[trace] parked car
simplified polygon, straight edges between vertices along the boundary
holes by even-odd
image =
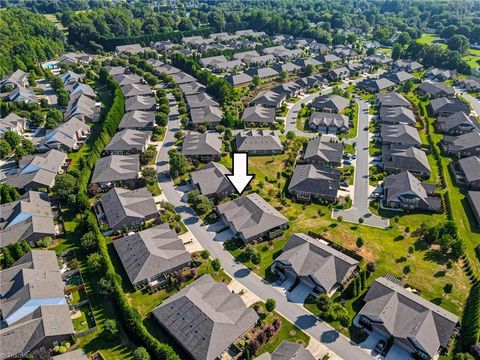
[[[350,165],[353,163],[349,160],[345,160],[342,162],[346,165]]]
[[[384,350],[386,345],[386,341],[385,340],[382,340],[378,341],[374,349],[374,352],[378,354],[381,354]]]

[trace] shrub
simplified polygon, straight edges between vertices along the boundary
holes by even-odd
[[[37,246],[44,247],[42,248],[47,248],[48,246],[52,244],[53,240],[51,237],[47,236],[37,241]]]
[[[270,298],[268,299],[267,300],[265,306],[266,306],[266,310],[269,312],[271,312],[275,309],[276,305],[276,301],[274,299]]]
[[[203,259],[207,259],[210,255],[210,252],[207,250],[202,250],[200,254]]]
[[[104,330],[105,336],[109,339],[113,339],[119,336],[119,331],[118,326],[116,321],[112,319],[109,319],[104,322]]]
[[[218,271],[219,271],[221,267],[221,263],[220,263],[219,259],[214,259],[212,262],[212,266],[213,270],[217,272]]]

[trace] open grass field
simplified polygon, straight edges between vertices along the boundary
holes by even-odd
[[[284,169],[287,155],[274,156],[250,157],[249,172],[257,175],[252,182],[252,188],[290,220],[290,227],[283,236],[273,241],[273,246],[263,243],[256,245],[261,257],[261,263],[258,268],[248,261],[244,264],[263,277],[269,278],[269,268],[292,233],[301,232],[306,233],[310,231],[320,234],[332,241],[352,250],[356,250],[356,239],[361,235],[365,240],[365,245],[357,252],[367,261],[374,261],[378,266],[373,278],[389,274],[403,279],[410,285],[421,291],[422,296],[457,314],[461,314],[468,292],[470,284],[459,264],[451,269],[446,268],[447,258],[437,251],[431,249],[415,235],[415,231],[423,223],[432,224],[447,220],[445,214],[412,214],[396,213],[381,214],[391,217],[392,228],[386,230],[340,222],[331,219],[331,207],[318,204],[299,205],[288,198],[283,206],[278,195],[285,190],[287,179],[281,176],[278,180],[275,175]],[[241,250],[232,244],[228,250],[242,262]],[[443,287],[449,283],[453,284],[453,291],[449,294],[444,294]],[[406,264],[412,269],[408,276],[404,276],[403,268]],[[409,246],[414,248],[413,255],[408,252]],[[393,219],[398,214],[398,223]],[[221,162],[228,163],[227,158]]]

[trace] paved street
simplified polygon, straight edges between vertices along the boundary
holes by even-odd
[[[389,227],[389,220],[378,216],[371,213],[369,209],[369,145],[368,129],[369,123],[369,104],[362,100],[357,100],[359,107],[358,129],[356,143],[356,163],[354,177],[354,189],[353,206],[347,210],[332,209],[332,218],[336,219],[338,216],[342,216],[345,221],[359,223],[359,218],[363,218],[366,225],[382,228]]]
[[[461,92],[460,91],[461,96],[463,96],[470,104],[470,105],[475,113],[476,113],[476,116],[480,116],[480,101],[474,97],[467,93]]]
[[[296,128],[296,121],[298,112],[301,108],[301,104],[306,104],[311,102],[317,97],[321,94],[326,94],[331,91],[330,87],[320,93],[309,94],[297,102],[291,107],[287,113],[285,123],[285,128],[286,132],[290,131],[294,131],[297,136],[307,137],[312,138],[318,135],[317,133],[313,133],[305,132],[301,130]]]
[[[180,193],[175,188],[168,174],[169,167],[168,162],[168,152],[172,147],[175,141],[174,134],[180,127],[177,107],[172,105],[169,119],[168,128],[163,145],[157,157],[157,169],[159,183],[164,195],[182,217],[185,224],[201,245],[210,251],[212,257],[220,260],[225,271],[255,295],[264,300],[271,298],[276,299],[277,309],[280,313],[314,338],[321,341],[332,355],[337,354],[336,358],[363,360],[372,358],[358,346],[354,344],[347,338],[341,335],[326,323],[319,320],[300,305],[288,301],[285,296],[233,258],[223,247],[222,243],[213,241],[213,235],[199,219],[187,204],[182,201]]]

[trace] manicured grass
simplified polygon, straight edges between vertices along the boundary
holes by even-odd
[[[70,294],[72,294],[72,303],[75,304],[76,304],[87,299],[89,299],[88,298],[84,289],[80,289],[75,291],[74,291]]]
[[[438,36],[435,34],[424,33],[417,41],[418,43],[422,44],[431,43],[435,41],[436,40],[438,40]]]
[[[90,314],[91,310],[88,304],[84,305],[83,305],[77,310],[79,311],[81,315],[79,317],[72,319],[73,324],[74,328],[77,332],[81,332],[89,329],[96,325],[95,324]]]
[[[278,331],[267,343],[262,345],[256,353],[256,357],[266,352],[272,353],[284,340],[293,342],[302,343],[305,347],[309,345],[310,338],[309,336],[293,324],[279,314],[275,311],[268,313],[263,302],[255,304],[260,306],[263,312],[259,315],[265,323],[270,325],[273,323],[274,319],[278,317],[281,321],[281,325]]]
[[[381,213],[391,218],[391,228],[384,230],[361,225],[355,225],[330,219],[331,207],[318,204],[298,204],[287,198],[282,206],[279,196],[284,190],[287,181],[285,177],[276,178],[276,173],[284,171],[287,155],[283,154],[279,156],[249,157],[249,171],[257,176],[252,182],[253,191],[257,192],[273,206],[289,219],[290,227],[282,237],[274,240],[272,250],[266,244],[256,245],[261,255],[261,264],[256,268],[249,261],[244,264],[263,277],[268,277],[268,270],[275,257],[279,255],[281,250],[291,234],[298,232],[308,233],[310,231],[321,234],[330,240],[352,250],[357,250],[355,243],[359,235],[365,239],[365,244],[358,252],[367,261],[374,261],[378,266],[373,278],[389,274],[400,278],[404,276],[402,270],[403,266],[410,265],[412,271],[403,279],[409,284],[422,292],[422,296],[457,314],[461,314],[470,284],[459,264],[450,269],[446,269],[447,258],[436,251],[432,250],[419,240],[415,232],[423,222],[430,224],[446,221],[446,214],[415,213]],[[242,262],[241,251],[236,245],[227,249]],[[444,294],[443,287],[448,283],[453,284],[453,291],[449,294]],[[408,249],[411,245],[415,250],[412,256],[408,254]],[[393,218],[398,214],[398,224]],[[404,232],[408,227],[409,233]],[[261,180],[263,185],[259,186]]]
[[[157,182],[156,182],[152,185],[151,185],[147,183],[147,188],[152,195],[153,197],[160,195],[162,192]]]

